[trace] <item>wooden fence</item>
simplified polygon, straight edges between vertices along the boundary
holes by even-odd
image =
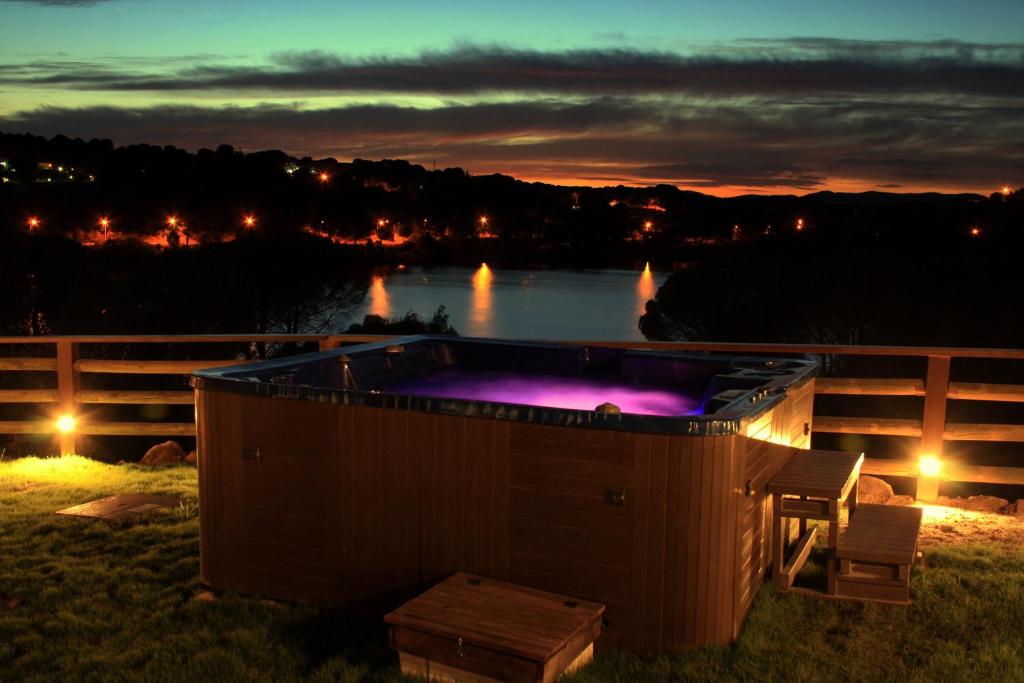
[[[927,366],[923,378],[819,377],[816,383],[815,395],[832,395],[924,398],[921,418],[863,417],[837,417],[815,413],[811,433],[899,436],[920,439],[920,453],[942,454],[945,441],[1024,442],[1024,424],[950,423],[946,418],[948,400],[1024,403],[1024,385],[960,382],[950,382],[950,368],[955,359],[988,359],[994,361],[1024,361],[1024,350],[1007,349],[677,342],[615,342],[571,341],[566,343],[629,348],[740,354],[817,355],[836,357],[894,357],[926,359]],[[93,390],[80,388],[80,379],[84,374],[187,375],[199,368],[248,362],[234,359],[170,360],[108,359],[81,357],[80,350],[91,345],[112,344],[126,345],[169,344],[175,345],[311,343],[322,349],[388,338],[370,335],[147,335],[133,336],[0,337],[0,371],[26,371],[55,373],[54,387],[45,389],[0,389],[0,404],[51,404],[53,414],[76,414],[82,404],[190,405],[193,401],[192,391],[126,390]],[[194,422],[133,421],[101,422],[84,420],[74,431],[60,434],[60,449],[66,453],[75,452],[75,435],[194,436]],[[1024,485],[1024,467],[986,466],[961,463],[941,475],[947,479],[965,482]],[[863,471],[882,475],[918,477],[919,497],[933,498],[936,481],[921,477],[914,459],[867,458]],[[0,434],[45,434],[57,432],[53,417],[32,420],[0,421]],[[2,348],[54,348],[53,354],[22,356],[2,353]]]

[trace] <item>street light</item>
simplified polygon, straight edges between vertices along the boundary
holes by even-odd
[[[27,224],[30,229],[35,229],[40,226],[40,221],[37,217],[33,216],[28,219]]]
[[[253,215],[245,215],[243,220],[245,227],[254,227],[256,220]]]

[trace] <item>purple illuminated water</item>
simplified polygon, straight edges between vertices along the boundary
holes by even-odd
[[[627,385],[616,381],[591,378],[504,372],[468,372],[460,370],[448,370],[441,372],[388,385],[384,390],[390,393],[584,410],[593,410],[602,403],[609,402],[619,407],[621,412],[645,415],[672,416],[692,415],[698,412],[698,400],[681,393],[662,388]]]

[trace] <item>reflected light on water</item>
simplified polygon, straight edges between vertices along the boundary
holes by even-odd
[[[649,262],[647,262],[643,270],[637,283],[638,308],[641,313],[645,312],[645,308],[646,302],[654,297],[657,288]]]
[[[370,303],[368,313],[384,317],[388,316],[390,312],[390,308],[388,294],[385,284],[385,278],[381,275],[373,275],[369,292]]]
[[[472,285],[473,289],[471,322],[473,327],[471,334],[479,336],[489,336],[493,335],[492,281],[493,277],[492,272],[486,263],[482,263],[472,276]]]

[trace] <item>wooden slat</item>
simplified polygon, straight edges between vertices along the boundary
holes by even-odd
[[[1024,442],[1024,425],[1018,424],[991,424],[969,423],[951,423],[946,425],[944,439],[952,441],[990,441],[1013,442]]]
[[[94,422],[84,421],[79,423],[76,431],[81,434],[90,435],[133,436],[195,436],[195,423],[117,422]]]
[[[56,371],[57,367],[57,358],[22,357],[4,357],[0,359],[0,371]],[[1,344],[6,338],[0,337]]]
[[[104,390],[81,390],[76,394],[76,398],[79,403],[96,404],[129,404],[133,405],[148,404],[175,405],[191,405],[194,401],[194,393],[190,391],[126,391]]]
[[[948,399],[1011,402],[1024,402],[1024,385],[995,384],[985,383],[951,382],[947,395]]]
[[[812,430],[818,432],[883,435],[921,437],[921,421],[908,419],[815,416]]]
[[[984,466],[954,463],[946,463],[940,479],[949,481],[1009,485],[1024,485],[1024,467]],[[918,477],[919,473],[916,463],[904,460],[894,459],[867,458],[862,468],[862,473],[877,476],[908,477]]]
[[[936,347],[871,346],[811,344],[701,342],[659,342],[655,341],[633,342],[582,340],[538,340],[565,344],[676,351],[767,354],[820,354],[862,356],[897,356],[912,357],[945,356],[956,358],[1024,359],[1024,349]],[[394,337],[389,335],[278,335],[243,334],[237,335],[107,335],[0,337],[0,344],[51,344],[61,341],[67,341],[86,344],[101,343],[243,343],[308,341],[347,344],[383,341]]]
[[[818,377],[815,382],[815,394],[844,395],[904,396],[925,396],[925,381],[918,379],[832,378]]]
[[[782,571],[782,582],[787,589],[791,586],[797,575],[805,563],[814,545],[818,531],[818,527],[810,527],[800,539],[792,554],[785,564]]]
[[[84,344],[100,344],[113,343],[118,344],[141,343],[255,343],[315,342],[337,340],[345,343],[362,343],[389,339],[393,335],[356,335],[290,334],[247,334],[225,335],[209,334],[211,335],[78,335],[56,336],[16,336],[0,337],[0,344],[52,344],[60,342],[68,342]]]
[[[40,390],[36,389],[15,389],[13,390],[0,390],[0,403],[56,403],[58,399],[57,390],[47,389]]]
[[[37,421],[8,421],[0,422],[0,434],[43,434],[54,433],[56,430],[53,421]]]
[[[86,373],[139,374],[190,374],[197,370],[202,369],[243,364],[251,361],[234,359],[208,360],[116,360],[94,359],[79,359],[74,366],[76,371]]]

